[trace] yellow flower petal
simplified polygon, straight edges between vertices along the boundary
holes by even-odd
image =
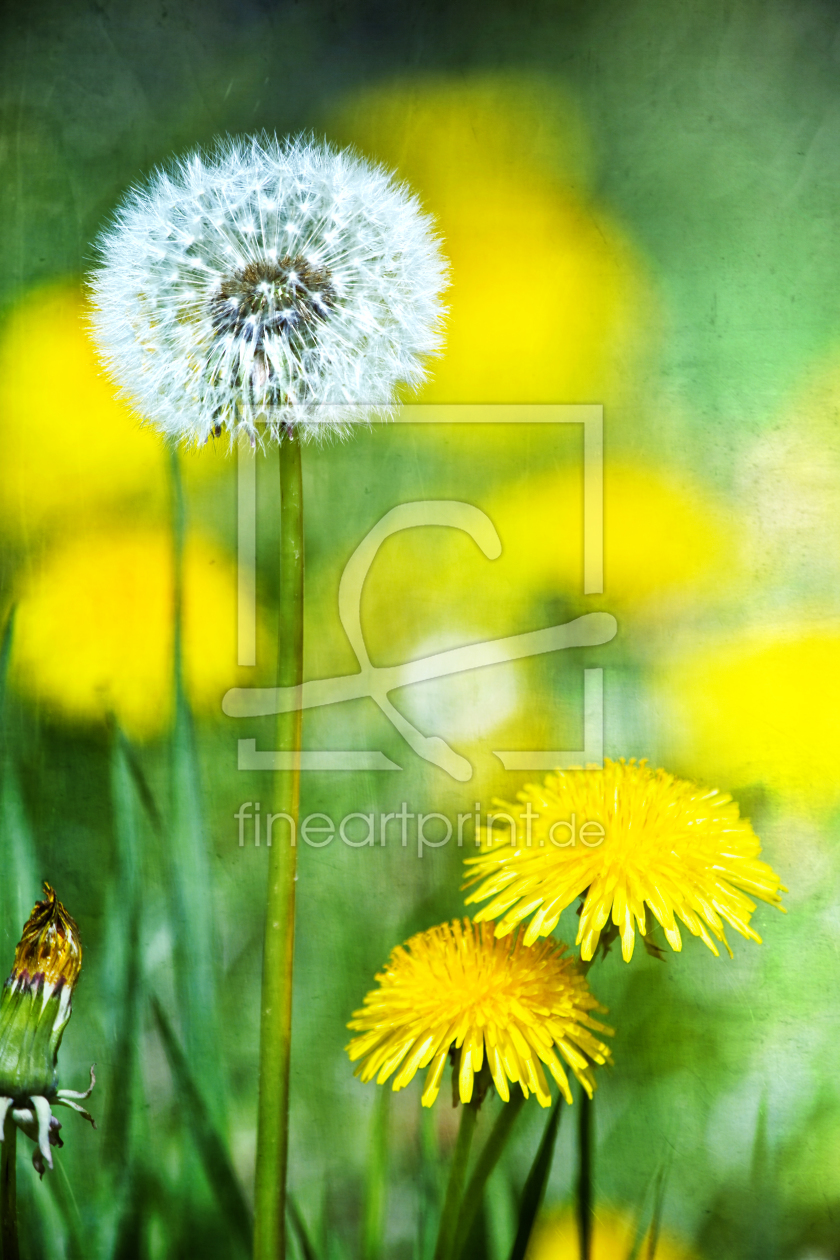
[[[683,948],[677,918],[717,954],[702,920],[727,947],[721,918],[746,938],[761,941],[749,921],[755,906],[743,890],[781,909],[780,893],[786,891],[774,871],[758,858],[762,846],[747,820],[739,818],[738,807],[727,794],[705,790],[641,762],[605,759],[604,768],[575,769],[550,775],[543,786],[529,786],[519,794],[520,803],[532,805],[530,846],[517,839],[467,859],[467,905],[495,898],[474,917],[480,922],[504,906],[506,911],[495,932],[506,935],[522,918],[535,914],[524,938],[525,943],[552,930],[560,910],[586,891],[577,938],[583,960],[592,959],[601,933],[610,918],[619,930],[625,962],[633,957],[636,928],[645,933],[645,904],[654,912],[673,951]],[[558,847],[552,840],[554,825],[575,820],[576,842]],[[580,838],[583,826],[593,822],[600,824],[601,842],[593,845]],[[505,893],[495,896],[505,875],[510,881]],[[500,802],[514,816],[517,806]]]
[[[550,1106],[551,1096],[541,1062],[547,1064],[567,1101],[572,1102],[568,1082],[552,1047],[557,1049],[588,1092],[592,1089],[591,1062],[608,1062],[610,1050],[588,1030],[608,1031],[589,1015],[600,1008],[573,959],[565,955],[565,947],[553,941],[527,947],[519,935],[499,940],[494,936],[494,924],[478,925],[467,920],[436,927],[417,935],[393,951],[387,967],[376,977],[380,987],[370,992],[348,1026],[360,1034],[347,1045],[348,1053],[364,1082],[376,1075],[381,1084],[405,1061],[392,1085],[395,1090],[405,1087],[435,1047],[421,1100],[426,1107],[436,1099],[449,1050],[460,1045],[459,1092],[462,1103],[472,1100],[475,1077],[486,1059],[499,1096],[509,1101],[508,1081],[520,1083],[525,1093],[534,1092],[542,1106]]]

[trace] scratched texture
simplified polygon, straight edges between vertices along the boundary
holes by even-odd
[[[445,739],[473,768],[463,783],[416,755],[370,699],[308,712],[307,749],[381,750],[402,771],[304,775],[303,813],[323,812],[358,842],[383,813],[471,813],[536,777],[503,771],[495,750],[582,746],[584,668],[603,668],[605,747],[733,792],[790,890],[786,918],[762,905],[755,916],[763,945],[736,939],[733,958],[714,959],[694,938],[668,960],[608,958],[590,977],[616,1028],[615,1061],[596,1097],[598,1201],[634,1213],[662,1162],[669,1163],[666,1227],[705,1260],[824,1260],[840,1254],[840,1091],[837,1084],[840,693],[840,272],[836,208],[840,173],[840,20],[835,6],[802,0],[595,0],[589,3],[254,3],[50,1],[2,6],[0,54],[0,616],[19,606],[6,706],[0,849],[14,878],[0,873],[6,956],[43,875],[78,919],[88,954],[61,1060],[68,1085],[97,1060],[99,1134],[65,1125],[67,1187],[20,1172],[29,1254],[73,1255],[75,1229],[90,1256],[230,1256],[239,1245],[221,1221],[152,1017],[141,1012],[129,1064],[114,1027],[129,905],[140,904],[143,984],[178,1020],[177,969],[208,916],[217,1012],[194,1036],[194,1063],[247,1196],[253,1169],[260,932],[266,852],[233,818],[243,801],[270,803],[270,776],[237,769],[237,737],[272,749],[272,721],[223,718],[220,699],[229,686],[271,682],[277,529],[275,459],[260,456],[257,471],[257,670],[236,668],[236,468],[222,444],[181,460],[190,533],[185,670],[195,721],[199,793],[172,827],[168,466],[156,438],[112,398],[86,344],[80,280],[94,260],[93,241],[124,188],[167,157],[226,132],[315,130],[397,167],[436,216],[452,266],[449,343],[420,402],[604,404],[605,580],[603,595],[582,594],[582,431],[571,425],[390,425],[305,453],[307,581],[306,678],[351,674],[358,666],[337,617],[338,580],[356,545],[396,503],[453,498],[479,507],[498,529],[503,554],[490,561],[465,534],[433,526],[387,539],[361,595],[361,624],[374,665],[396,665],[469,643],[527,633],[595,610],[617,617],[614,640],[405,687],[390,698],[420,732]],[[291,1185],[327,1257],[356,1255],[375,1090],[355,1082],[343,1051],[345,1023],[395,943],[462,910],[457,845],[419,851],[414,820],[404,847],[393,819],[385,846],[300,848]],[[414,1087],[393,1099],[386,1255],[424,1260],[422,1161],[447,1158],[455,1117],[442,1103],[424,1131]],[[123,819],[111,779],[109,713],[125,728],[162,821],[143,811],[130,889],[117,842]],[[506,1257],[513,1209],[542,1120],[529,1110],[492,1190],[482,1254]],[[171,908],[172,851],[195,824],[209,898]],[[552,1208],[571,1200],[575,1125],[564,1118],[547,1199]],[[577,919],[568,910],[557,933],[573,941]]]

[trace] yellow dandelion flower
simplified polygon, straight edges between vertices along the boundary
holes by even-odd
[[[11,533],[25,537],[69,519],[73,524],[90,517],[93,511],[127,501],[159,512],[167,508],[166,447],[116,395],[98,363],[88,332],[84,298],[76,281],[63,281],[34,289],[20,303],[0,327],[0,441],[3,451],[3,475],[0,479],[0,523]],[[224,470],[226,447],[210,445],[199,452],[183,454],[182,466],[186,479],[197,480]]]
[[[546,1217],[537,1227],[528,1250],[528,1260],[579,1260],[580,1248],[577,1222],[572,1212]],[[629,1213],[600,1208],[595,1213],[591,1250],[591,1260],[626,1260],[632,1251],[636,1232],[635,1222]],[[656,1253],[657,1260],[695,1260],[695,1253],[664,1231],[657,1236]],[[648,1256],[648,1237],[641,1247],[641,1256]]]
[[[502,402],[535,403],[596,398],[608,402],[624,397],[656,317],[645,265],[620,226],[588,189],[593,177],[592,148],[576,106],[549,81],[535,76],[493,76],[399,80],[354,93],[331,118],[331,132],[396,169],[418,192],[439,223],[451,265],[451,286],[448,292],[447,351],[421,395],[424,402]],[[489,311],[504,323],[504,348],[486,331]],[[527,290],[527,319],[505,318]]]
[[[623,958],[628,962],[633,954],[636,925],[646,935],[646,905],[653,913],[673,950],[683,947],[677,917],[717,955],[713,935],[731,952],[724,933],[724,921],[746,938],[762,941],[750,924],[755,897],[781,908],[779,894],[786,890],[773,870],[759,858],[762,845],[728,793],[703,788],[642,762],[605,759],[604,768],[576,769],[550,774],[542,786],[528,785],[517,797],[527,809],[515,816],[517,806],[498,802],[513,820],[511,839],[465,861],[471,868],[465,887],[478,884],[466,904],[489,901],[475,916],[477,922],[499,918],[496,935],[508,935],[523,919],[533,915],[523,938],[526,945],[553,931],[563,910],[585,892],[576,943],[584,960],[592,959],[602,931],[610,918],[621,936]]]
[[[450,1049],[460,1050],[459,1093],[462,1104],[471,1101],[475,1076],[486,1062],[499,1096],[507,1103],[510,1097],[508,1082],[518,1082],[526,1098],[533,1092],[543,1107],[551,1106],[551,1094],[541,1065],[545,1063],[567,1102],[573,1101],[568,1078],[554,1047],[591,1097],[595,1086],[591,1064],[605,1064],[611,1052],[592,1032],[612,1033],[589,1014],[603,1009],[595,1000],[573,958],[564,956],[566,946],[553,941],[526,948],[519,934],[507,941],[495,940],[491,926],[475,925],[466,919],[428,929],[394,950],[384,971],[376,976],[380,988],[370,991],[348,1027],[360,1033],[346,1048],[361,1080],[383,1083],[398,1069],[392,1089],[403,1089],[421,1068],[429,1068],[421,1101],[426,1108],[434,1103]]]
[[[72,990],[78,978],[82,964],[82,949],[77,925],[65,909],[48,883],[44,883],[45,901],[36,903],[16,950],[12,975],[16,979],[24,975],[31,979],[42,975],[44,984],[53,990],[62,981]]]
[[[704,774],[743,784],[763,783],[794,798],[801,808],[828,807],[838,799],[837,765],[840,754],[840,625],[835,619],[815,619],[746,629],[719,640],[687,645],[657,663],[655,678],[657,711],[663,716],[672,749],[678,757],[691,756]]]
[[[41,565],[25,576],[19,588],[10,675],[18,691],[46,707],[60,719],[86,723],[99,722],[112,713],[131,737],[148,739],[164,730],[171,719],[175,604],[173,546],[169,530],[151,527],[120,531],[85,532],[48,551]],[[184,556],[183,651],[185,688],[193,708],[200,714],[221,714],[221,696],[246,673],[237,669],[236,630],[236,569],[230,558],[204,538],[194,534],[187,539]]]

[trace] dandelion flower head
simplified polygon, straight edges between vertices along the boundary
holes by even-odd
[[[35,905],[16,950],[13,969],[0,993],[0,1133],[9,1120],[35,1143],[32,1163],[40,1175],[53,1166],[52,1148],[62,1146],[61,1127],[53,1109],[59,1105],[78,1113],[95,1127],[92,1115],[80,1104],[89,1097],[95,1085],[95,1074],[91,1067],[89,1087],[83,1091],[58,1089],[58,1055],[63,1035],[71,1016],[71,997],[82,967],[82,951],[78,928],[48,883],[43,883],[45,899]]]
[[[515,805],[507,805],[517,833],[505,844],[489,844],[486,851],[466,861],[470,869],[466,886],[478,885],[466,900],[468,904],[487,901],[475,917],[477,921],[499,918],[495,932],[504,937],[528,916],[532,916],[524,937],[525,945],[552,932],[562,911],[584,893],[577,940],[583,959],[590,960],[609,917],[620,934],[624,961],[632,959],[636,927],[646,935],[646,905],[663,928],[668,943],[677,952],[683,947],[677,917],[717,955],[714,937],[731,953],[725,936],[724,921],[746,938],[762,941],[749,922],[755,906],[752,896],[779,907],[784,886],[769,865],[759,859],[762,845],[730,795],[706,789],[642,762],[605,759],[604,768],[574,769],[549,775],[543,786],[529,785],[518,797],[527,810],[514,819]]]
[[[591,1260],[625,1260],[634,1255],[649,1256],[655,1254],[657,1260],[698,1260],[696,1253],[670,1233],[648,1230],[642,1238],[638,1239],[638,1223],[632,1213],[599,1205],[594,1215],[591,1245]],[[579,1260],[580,1250],[578,1223],[575,1212],[564,1212],[543,1214],[534,1232],[528,1251],[529,1260]]]
[[[175,598],[175,570],[170,530],[161,526],[87,528],[46,550],[40,562],[28,568],[15,591],[16,607],[10,674],[14,687],[55,721],[97,725],[112,715],[135,741],[158,737],[172,721]],[[202,718],[214,718],[231,679],[246,680],[236,667],[236,568],[228,555],[202,534],[190,530],[184,543],[182,663],[185,688],[192,710]],[[257,623],[258,642],[262,645],[266,632],[261,615]]]
[[[430,222],[414,196],[383,169],[349,152],[304,138],[284,142],[263,136],[222,141],[213,152],[194,151],[129,191],[99,243],[100,265],[92,277],[93,331],[106,365],[134,407],[167,435],[193,445],[219,433],[278,436],[290,427],[305,437],[341,429],[358,405],[383,413],[393,404],[399,383],[415,386],[425,378],[424,358],[438,350],[446,267]]]
[[[543,1107],[551,1106],[551,1094],[541,1065],[548,1067],[567,1103],[573,1101],[562,1058],[591,1097],[595,1086],[591,1064],[605,1064],[611,1052],[593,1033],[612,1031],[592,1018],[591,1011],[601,1011],[574,959],[565,955],[565,946],[553,941],[526,948],[520,934],[503,941],[494,938],[493,925],[477,925],[466,919],[428,929],[393,950],[385,970],[376,977],[380,987],[369,992],[348,1027],[359,1033],[346,1048],[362,1080],[383,1083],[397,1070],[392,1089],[403,1089],[420,1069],[429,1067],[421,1102],[428,1107],[435,1101],[450,1050],[460,1051],[458,1087],[462,1104],[472,1100],[475,1076],[486,1062],[497,1092],[506,1103],[510,1099],[509,1082],[519,1083],[526,1098],[533,1092]]]

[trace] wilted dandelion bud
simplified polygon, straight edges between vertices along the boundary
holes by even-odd
[[[360,404],[376,412],[388,411],[400,382],[415,386],[425,378],[424,359],[438,348],[446,267],[430,222],[415,197],[386,171],[349,152],[304,138],[286,142],[262,136],[224,141],[211,153],[193,152],[129,192],[99,243],[101,264],[92,279],[94,333],[104,360],[124,393],[143,416],[173,438],[194,444],[218,433],[279,436],[290,427],[305,437],[340,428]]]
[[[83,1092],[58,1089],[57,1056],[65,1028],[70,1019],[72,992],[81,970],[82,952],[77,925],[65,910],[52,888],[44,883],[45,901],[36,903],[17,948],[13,968],[0,996],[0,1141],[8,1114],[17,1126],[37,1144],[32,1162],[41,1175],[52,1163],[51,1146],[61,1146],[60,1124],[51,1111],[55,1104],[66,1106],[80,1113],[93,1124],[93,1119],[78,1101],[89,1096],[96,1081],[92,1067],[90,1088]]]

